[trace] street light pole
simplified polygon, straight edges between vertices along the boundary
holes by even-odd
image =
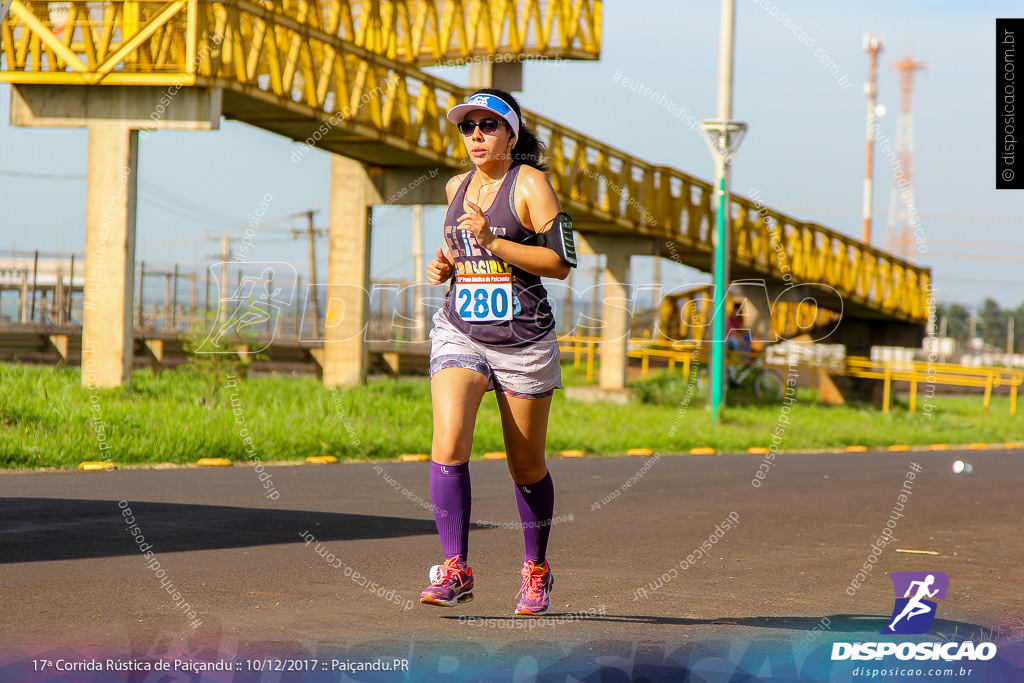
[[[702,121],[705,138],[716,164],[716,185],[717,193],[716,226],[712,241],[714,254],[713,275],[713,321],[710,406],[712,422],[718,424],[725,395],[725,349],[726,295],[729,284],[730,223],[729,214],[730,164],[746,130],[746,123],[732,121],[733,43],[735,24],[735,0],[722,0],[721,11],[718,99],[718,119]]]

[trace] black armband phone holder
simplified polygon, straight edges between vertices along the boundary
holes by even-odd
[[[544,246],[556,252],[564,263],[572,267],[577,267],[577,257],[573,233],[572,220],[569,214],[565,212],[559,212],[554,219],[551,229],[539,234],[539,246]]]

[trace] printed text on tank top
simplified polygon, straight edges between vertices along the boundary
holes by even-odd
[[[458,219],[466,210],[467,195],[475,173],[475,169],[461,181],[445,216],[444,234],[454,265],[455,281],[446,296],[445,315],[460,330],[476,341],[493,346],[517,346],[541,339],[554,328],[554,318],[540,277],[505,261],[480,245],[472,231],[462,229]],[[490,231],[495,237],[522,244],[529,242],[536,233],[526,227],[515,206],[514,196],[521,164],[512,164],[487,207],[480,210],[488,219]],[[508,275],[511,279],[511,291],[500,285],[505,293],[510,293],[511,317],[505,306],[505,296],[491,289],[503,279],[482,277],[487,276]],[[465,284],[473,289],[471,299],[459,292],[459,277],[474,276],[466,279]]]
[[[455,258],[455,275],[512,273],[512,266],[505,261],[492,255],[489,251],[480,246],[474,234],[457,226],[451,226],[453,229],[451,233],[459,245],[459,251],[453,250],[453,256],[461,256],[465,258]],[[492,211],[504,188],[503,182],[499,183],[487,208],[478,205],[490,223]],[[508,232],[507,226],[490,224],[489,229],[496,238],[505,238]],[[466,190],[463,194],[463,210],[468,211],[465,200],[476,171],[472,171],[466,181]],[[491,185],[506,180],[507,172],[497,181],[490,181]],[[524,227],[517,214],[512,214],[520,226]],[[485,254],[492,257],[484,259]],[[457,193],[455,199],[459,198]]]

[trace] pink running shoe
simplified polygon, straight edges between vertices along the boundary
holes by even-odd
[[[549,595],[553,587],[553,577],[546,559],[541,566],[531,561],[525,562],[521,573],[523,582],[515,612],[516,615],[539,616],[547,613],[550,606],[550,600]]]
[[[448,560],[442,565],[435,565],[430,572],[431,585],[423,591],[420,599],[421,603],[440,606],[452,607],[459,603],[472,601],[474,583],[471,567],[463,563],[458,563],[461,558],[457,556]]]

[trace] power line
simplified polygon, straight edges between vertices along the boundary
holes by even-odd
[[[86,174],[59,174],[41,173],[0,169],[0,176],[20,178],[24,179],[43,180],[82,180],[86,179]]]
[[[211,227],[221,227],[225,224],[222,222],[214,222],[187,212],[172,205],[167,204],[157,198],[140,194],[140,200],[144,203],[155,207],[166,213],[174,215],[188,220],[194,223]]]
[[[1018,216],[1001,216],[981,215],[925,213],[918,214],[922,219],[939,220],[960,220],[1006,222],[1024,222],[1024,217]],[[772,208],[790,213],[805,212],[811,212],[847,215],[860,215],[860,210],[831,207],[777,205],[773,207],[766,207],[770,210]],[[882,212],[873,212],[872,217],[887,215]]]
[[[218,211],[196,203],[189,199],[155,186],[149,183],[140,181],[141,189],[151,194],[157,195],[165,200],[169,200],[178,203],[185,209],[192,211],[201,215],[208,215],[219,219],[226,223],[233,224],[239,221],[236,217],[223,214]]]
[[[305,212],[298,212],[289,215],[271,219],[253,226],[248,225],[229,229],[214,233],[207,231],[203,235],[175,238],[158,242],[149,242],[137,245],[139,249],[155,249],[207,241],[212,238],[218,238],[223,235],[228,235],[240,233],[250,229],[266,232],[267,230],[287,232],[293,236],[282,241],[291,241],[296,239],[294,230],[289,227],[274,227],[278,224],[305,215]],[[315,230],[317,236],[327,235],[327,229],[319,228]],[[268,242],[261,239],[260,243]]]
[[[957,282],[966,282],[980,284],[996,284],[1001,285],[1024,286],[1024,281],[1016,281],[992,279],[978,279],[951,277],[941,277],[942,281]]]
[[[1024,257],[1008,257],[994,256],[975,254],[953,253],[941,253],[929,252],[921,256],[924,261],[930,258],[963,260],[976,261],[989,261],[1009,263],[1024,263]]]
[[[392,270],[396,270],[401,266],[406,270],[412,259],[411,255],[404,257],[379,271],[380,274],[387,275],[391,274]]]
[[[928,245],[939,244],[946,246],[953,246],[1000,249],[1024,249],[1024,243],[979,242],[973,241],[941,240],[928,240]]]

